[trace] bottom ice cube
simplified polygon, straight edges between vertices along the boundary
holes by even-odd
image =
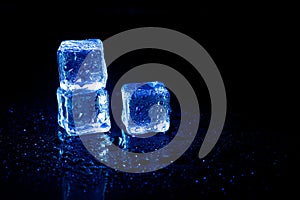
[[[122,115],[122,121],[126,128],[126,132],[133,135],[139,135],[152,132],[164,132],[168,130],[170,126],[170,121],[169,117],[171,109],[170,108],[170,96],[169,92],[163,83],[159,82],[147,82],[145,83],[130,83],[123,85],[121,89],[123,106]]]
[[[65,129],[68,134],[73,135],[78,135],[91,133],[102,132],[106,132],[110,130],[111,126],[109,112],[109,100],[107,91],[105,89],[95,90],[97,91],[89,90],[82,90],[66,91],[60,88],[57,89],[58,113],[58,123],[61,127]]]

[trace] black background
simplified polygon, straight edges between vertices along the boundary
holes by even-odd
[[[241,4],[214,5],[209,3],[184,1],[179,2],[171,1],[123,1],[100,1],[96,4],[83,2],[64,5],[58,3],[16,4],[10,3],[0,4],[1,68],[1,77],[0,81],[1,89],[0,101],[2,105],[24,104],[22,105],[47,104],[56,106],[56,98],[55,93],[58,86],[58,74],[56,58],[56,50],[62,40],[74,39],[98,38],[103,40],[122,31],[134,28],[150,26],[170,28],[181,32],[191,37],[204,47],[215,62],[223,78],[226,89],[228,101],[228,113],[236,115],[240,118],[244,126],[251,130],[257,130],[264,134],[264,130],[273,131],[275,143],[286,152],[295,152],[296,134],[292,129],[292,118],[290,114],[295,91],[291,92],[293,81],[291,77],[293,65],[289,63],[288,51],[287,47],[290,29],[289,25],[293,12],[283,5]],[[167,63],[172,67],[172,62],[177,69],[185,75],[195,88],[198,95],[201,90],[197,83],[204,85],[201,77],[191,72],[186,68],[182,69],[175,62],[184,62],[179,60],[170,61],[171,55],[157,56],[161,54],[150,51],[143,56],[146,61],[154,60],[158,62]],[[132,65],[141,64],[141,52],[137,52],[140,56],[140,60],[132,61]],[[290,138],[289,143],[283,143],[282,137]],[[291,192],[289,188],[282,187],[283,192]],[[285,178],[283,185],[286,185],[289,178]],[[293,175],[292,171],[287,175]]]
[[[212,5],[207,3],[154,1],[106,1],[96,4],[73,3],[68,5],[64,5],[52,3],[30,4],[1,4],[1,53],[2,63],[1,82],[2,90],[1,101],[10,102],[29,102],[38,99],[46,100],[52,98],[58,85],[58,73],[56,59],[56,50],[62,40],[73,39],[99,38],[103,40],[117,33],[133,28],[148,26],[164,27],[179,31],[191,37],[201,44],[211,56],[217,65],[222,75],[226,88],[229,110],[240,113],[255,123],[266,128],[271,128],[276,123],[276,130],[281,129],[285,130],[286,126],[282,121],[288,110],[286,106],[290,95],[288,91],[290,70],[289,61],[283,57],[286,52],[284,40],[287,36],[280,33],[289,31],[288,22],[284,8],[279,5],[258,5],[254,4],[230,5]],[[193,77],[188,79],[197,81],[200,77]]]

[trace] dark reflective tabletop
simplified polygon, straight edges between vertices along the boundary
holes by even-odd
[[[59,128],[57,124],[57,114],[55,106],[22,106],[12,105],[1,107],[0,146],[0,155],[1,161],[0,166],[1,194],[8,194],[11,198],[62,199],[179,199],[185,198],[198,199],[224,198],[225,199],[238,198],[242,199],[246,196],[255,198],[259,195],[264,198],[277,193],[286,175],[289,158],[280,146],[273,148],[277,141],[272,141],[273,133],[247,130],[241,127],[237,116],[229,115],[221,137],[211,153],[203,159],[199,159],[197,155],[206,130],[200,127],[196,139],[183,156],[165,168],[150,173],[125,173],[110,168],[102,164],[89,153],[79,137],[67,137],[63,129]],[[146,144],[144,140],[132,142],[132,138],[125,137],[112,127],[112,131],[107,134],[118,147],[132,151],[141,148],[150,150],[154,146],[158,147],[164,145],[162,141],[172,140],[172,134],[161,134]],[[176,116],[172,123],[176,123]],[[122,139],[126,141],[120,143]]]

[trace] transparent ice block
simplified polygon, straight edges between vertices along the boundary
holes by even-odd
[[[105,89],[101,89],[96,91],[90,90],[80,90],[66,91],[61,88],[57,88],[58,113],[58,121],[59,125],[65,129],[68,134],[73,135],[77,135],[89,133],[106,132],[110,130],[111,125],[110,121],[109,108],[109,103],[107,91]]]
[[[160,82],[146,82],[142,83],[130,83],[123,85],[121,89],[122,97],[123,108],[122,113],[122,121],[126,128],[126,132],[133,135],[141,135],[146,133],[155,132],[164,132],[168,130],[170,126],[170,94],[164,84]]]
[[[58,49],[57,54],[57,58],[59,73],[60,87],[65,90],[81,89],[85,89],[96,90],[106,86],[107,76],[107,71],[106,64],[104,58],[103,45],[100,39],[87,39],[85,40],[70,40],[62,41]]]

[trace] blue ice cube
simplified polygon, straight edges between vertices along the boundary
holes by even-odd
[[[168,130],[170,126],[170,94],[164,84],[160,82],[145,82],[143,83],[130,83],[123,85],[121,89],[123,106],[122,115],[122,121],[126,128],[126,133],[133,135],[141,135],[146,133],[155,132],[164,132]]]
[[[107,71],[106,64],[104,58],[103,45],[100,39],[87,39],[85,40],[68,40],[62,41],[58,49],[57,54],[57,58],[59,73],[60,87],[65,90],[82,89],[86,88],[90,90],[96,90],[106,86],[107,76]]]
[[[109,131],[111,126],[109,112],[109,100],[107,91],[104,89],[100,89],[95,91],[91,90],[77,90],[67,91],[59,87],[57,90],[58,112],[58,124],[66,130],[69,135],[79,135],[83,134],[101,132],[105,132]]]

